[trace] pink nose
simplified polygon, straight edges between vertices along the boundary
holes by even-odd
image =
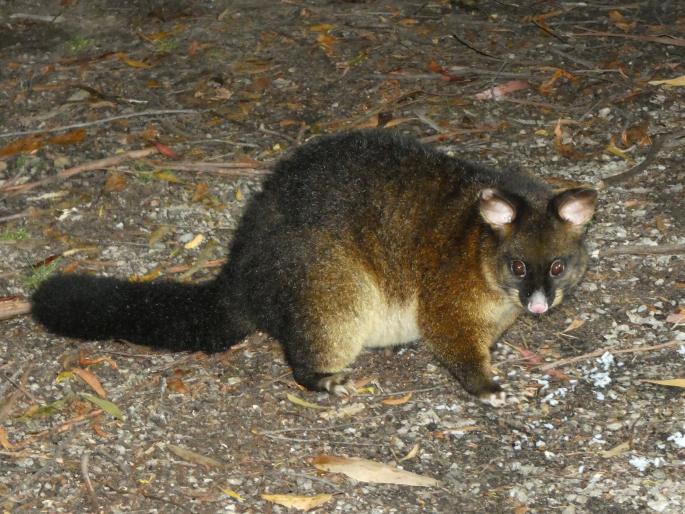
[[[528,309],[531,313],[538,314],[542,314],[548,310],[548,305],[546,295],[541,290],[537,290],[530,296],[528,304]]]
[[[529,311],[536,314],[541,314],[547,311],[548,307],[546,303],[530,303],[528,306]]]

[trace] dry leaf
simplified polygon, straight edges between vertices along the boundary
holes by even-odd
[[[392,406],[406,404],[412,397],[412,393],[410,392],[405,395],[400,397],[394,397],[385,399],[380,402],[384,404]]]
[[[170,35],[170,31],[159,31],[159,32],[148,34],[140,34],[142,38],[148,41],[153,42],[162,40],[166,38]]]
[[[178,161],[181,157],[168,146],[154,140],[153,144],[161,154],[165,156]]]
[[[685,378],[674,378],[676,379],[658,380],[642,380],[642,382],[645,382],[660,385],[671,387],[685,388]]]
[[[376,113],[375,115],[370,116],[355,125],[354,124],[354,128],[360,129],[367,128],[375,128],[379,126],[379,117]]]
[[[81,368],[72,368],[71,372],[82,380],[94,390],[99,397],[103,398],[107,398],[106,392],[98,379],[93,373],[88,370]]]
[[[600,451],[599,454],[604,458],[610,458],[621,454],[630,449],[630,442],[626,441],[608,450]]]
[[[412,121],[412,118],[404,117],[400,117],[402,118],[395,118],[390,120],[384,124],[384,128],[391,128],[399,125],[405,123]]]
[[[127,54],[123,52],[117,52],[115,55],[117,59],[130,67],[137,68],[147,68],[151,67],[151,65],[142,61],[132,59],[128,58]]]
[[[635,125],[628,128],[621,133],[621,142],[624,148],[636,143],[641,146],[650,146],[652,142],[647,130],[648,126],[647,122],[642,124]]]
[[[320,23],[322,24],[315,24],[308,27],[308,29],[312,32],[328,32],[334,28],[335,28],[335,25],[324,23]]]
[[[666,321],[667,323],[681,324],[685,323],[685,308],[681,307],[672,313],[667,316]]]
[[[609,18],[616,27],[626,32],[627,32],[633,29],[637,26],[637,21],[629,21],[617,10],[611,10],[608,14]]]
[[[148,282],[153,280],[160,276],[162,269],[159,265],[148,272],[142,275],[134,275],[129,277],[129,281],[134,282]]]
[[[684,75],[670,79],[659,80],[649,81],[648,83],[651,85],[658,85],[681,86],[685,86],[685,75]]]
[[[414,486],[438,486],[440,482],[433,478],[402,470],[393,466],[361,458],[352,458],[324,455],[312,458],[313,465],[318,469],[335,473],[340,473],[359,481],[373,483],[383,483]]]
[[[221,488],[222,493],[223,492],[230,497],[239,501],[243,501],[243,499],[238,493],[233,490],[229,488]]]
[[[113,369],[119,369],[116,362],[113,361],[111,357],[105,357],[107,356],[100,357],[96,357],[92,358],[84,356],[80,352],[78,360],[79,366],[93,366],[99,364],[103,362]]]
[[[334,45],[339,41],[334,37],[323,33],[318,35],[316,39],[319,46],[329,58],[333,57],[335,53]]]
[[[176,445],[167,444],[167,449],[182,459],[193,463],[207,467],[222,467],[223,463],[217,460]]]
[[[289,401],[294,404],[302,407],[314,409],[325,409],[325,407],[307,401],[289,393],[286,396]]]
[[[31,136],[15,141],[1,148],[0,149],[0,157],[6,157],[14,155],[18,153],[30,153],[34,152],[42,147],[44,143],[43,139],[39,136]]]
[[[567,333],[577,329],[584,325],[585,321],[585,320],[578,318],[574,318],[569,324],[563,331],[563,333]]]
[[[334,495],[328,494],[321,494],[313,496],[290,495],[286,494],[262,494],[260,498],[288,508],[293,508],[307,512],[326,503],[332,499]]]
[[[546,81],[538,87],[539,92],[544,95],[548,95],[554,88],[556,82],[562,78],[569,80],[574,80],[575,76],[568,72],[562,69],[556,69],[551,77]]]
[[[0,446],[1,446],[6,449],[11,449],[15,446],[8,440],[8,436],[6,431],[5,428],[0,426]]]
[[[183,183],[183,181],[177,177],[177,175],[171,171],[167,170],[159,170],[152,173],[157,179],[165,181],[171,183]]]
[[[85,139],[86,133],[85,129],[81,128],[76,130],[62,134],[57,135],[50,138],[49,141],[51,144],[66,145],[79,143]]]
[[[149,245],[152,246],[164,239],[168,235],[172,232],[170,225],[163,224],[156,229],[151,235],[148,242]]]
[[[186,394],[190,392],[189,388],[184,383],[181,378],[177,377],[170,377],[166,382],[167,388],[172,391],[182,394]]]
[[[411,449],[404,457],[400,458],[398,462],[403,462],[407,460],[412,459],[417,455],[420,446],[417,442]]]
[[[361,403],[354,403],[339,408],[337,409],[333,409],[320,413],[319,416],[324,419],[330,420],[339,418],[350,417],[358,414],[366,408],[365,404]]]
[[[115,171],[108,172],[106,182],[103,189],[104,192],[107,193],[115,192],[123,190],[127,184],[127,180],[126,176],[122,173]]]
[[[627,161],[632,161],[633,159],[624,152],[624,151],[614,145],[613,137],[611,141],[604,150],[611,154],[617,156]]]
[[[528,88],[529,86],[528,82],[521,80],[513,80],[485,90],[473,96],[474,98],[480,100],[497,100],[509,93]]]
[[[201,201],[207,194],[209,190],[209,185],[205,182],[199,182],[196,186],[192,196],[191,201],[195,203]]]
[[[542,357],[536,353],[526,348],[513,346],[514,349],[520,353],[522,357],[526,362],[525,363],[531,366],[540,364],[544,361]]]
[[[184,243],[184,248],[189,250],[198,247],[204,240],[204,235],[200,234],[197,234],[193,239],[185,244]]]

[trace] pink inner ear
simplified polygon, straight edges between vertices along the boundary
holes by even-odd
[[[583,199],[578,198],[574,199],[572,198],[562,204],[559,208],[559,216],[564,220],[575,225],[582,225],[588,222],[592,217],[594,210],[591,204]]]
[[[512,222],[515,216],[515,211],[511,204],[496,195],[492,189],[486,189],[481,192],[481,205],[480,209],[485,221],[494,226],[502,226]]]

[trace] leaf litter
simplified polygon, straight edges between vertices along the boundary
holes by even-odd
[[[464,2],[413,4],[336,3],[296,8],[288,1],[257,12],[235,5],[197,6],[180,14],[112,8],[104,18],[88,3],[64,2],[62,15],[70,37],[44,51],[27,45],[52,29],[43,22],[13,24],[11,30],[27,31],[0,58],[5,73],[0,83],[12,95],[0,121],[0,218],[9,231],[26,228],[30,237],[0,243],[0,297],[22,296],[53,270],[46,256],[61,256],[54,268],[151,280],[172,273],[197,282],[214,274],[246,201],[256,192],[268,162],[317,134],[352,127],[394,127],[470,159],[506,166],[513,162],[559,179],[591,184],[647,161],[637,174],[603,190],[600,211],[590,230],[590,273],[571,298],[540,321],[524,318],[505,335],[493,358],[511,396],[519,400],[498,412],[487,410],[459,391],[423,347],[403,349],[391,357],[373,351],[354,366],[358,376],[376,376],[373,387],[353,399],[332,399],[296,389],[276,344],[266,338],[250,340],[218,356],[203,359],[149,350],[126,342],[77,343],[48,335],[17,314],[1,326],[0,390],[8,415],[2,417],[4,509],[80,512],[92,508],[84,484],[78,455],[91,454],[87,475],[99,500],[117,510],[214,511],[236,507],[260,512],[271,508],[262,494],[328,498],[319,510],[359,512],[632,512],[680,512],[685,501],[678,473],[685,428],[681,382],[685,339],[678,314],[683,308],[682,260],[675,255],[649,252],[682,247],[682,168],[678,160],[680,119],[682,7],[675,3],[611,6],[569,4],[559,8],[483,1],[470,8]],[[313,455],[344,455],[378,464],[404,461],[417,475],[439,479],[442,487],[415,488],[350,480],[338,473],[319,474],[307,461]],[[104,403],[92,386],[73,375],[57,383],[62,355],[76,343],[90,355],[116,357],[120,372],[106,366],[89,369],[115,402]],[[228,465],[212,467],[164,450],[171,444]],[[603,253],[623,246],[648,248],[642,255]],[[505,86],[500,97],[477,100],[475,96]],[[183,249],[199,233],[206,238],[198,248]],[[597,359],[607,352],[615,359],[607,369]],[[612,380],[601,387],[592,377],[603,372]],[[24,382],[19,378],[29,361],[35,366]],[[90,367],[76,358],[69,369]],[[315,408],[290,402],[292,394]],[[505,90],[520,81],[528,87]],[[120,472],[128,462],[134,474]]]

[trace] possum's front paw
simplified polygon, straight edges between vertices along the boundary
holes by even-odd
[[[461,363],[450,368],[451,372],[464,388],[469,393],[485,401],[486,400],[493,404],[503,402],[506,397],[500,385],[493,380],[489,368],[481,363],[475,364],[465,364]]]
[[[478,397],[482,402],[490,405],[493,407],[498,408],[502,407],[506,404],[507,398],[506,393],[501,390],[496,393],[486,393]]]
[[[294,370],[294,378],[302,386],[314,391],[326,391],[337,396],[351,396],[355,394],[356,390],[354,382],[346,373],[318,373],[300,369]]]
[[[356,388],[353,380],[348,376],[344,374],[336,374],[334,375],[330,375],[326,378],[322,379],[321,383],[324,389],[337,396],[353,396],[356,392]]]

